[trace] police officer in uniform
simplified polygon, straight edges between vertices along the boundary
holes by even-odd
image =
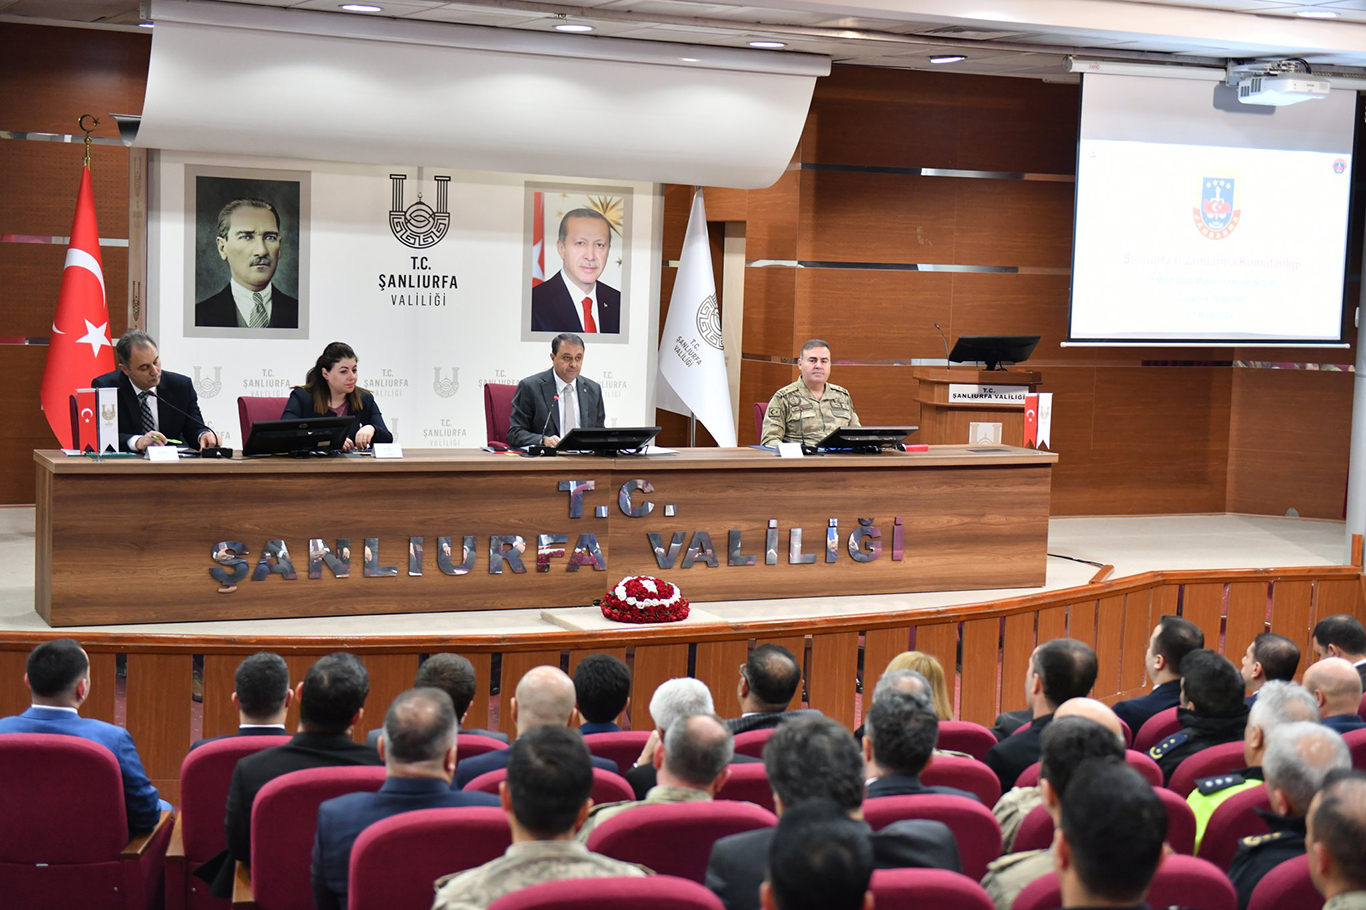
[[[1244,701],[1244,684],[1239,671],[1226,658],[1212,650],[1203,649],[1189,652],[1181,661],[1181,704],[1176,713],[1182,725],[1181,730],[1150,748],[1148,755],[1162,768],[1165,782],[1169,782],[1175,770],[1184,759],[1206,748],[1242,739],[1249,710]]]
[[[797,442],[814,446],[836,429],[846,426],[859,427],[860,423],[847,389],[828,382],[832,362],[828,343],[820,339],[812,339],[803,344],[799,357],[800,378],[775,392],[769,403],[762,428],[761,445],[772,446],[779,442]]]

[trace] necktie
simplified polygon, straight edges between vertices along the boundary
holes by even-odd
[[[147,391],[143,391],[138,395],[140,406],[142,426],[143,433],[149,433],[155,430],[155,420],[148,399],[151,393]]]
[[[562,397],[564,401],[564,424],[561,435],[565,435],[571,430],[577,428],[576,399],[576,395],[572,385],[567,385],[562,393]]]
[[[583,312],[583,324],[585,333],[597,333],[597,328],[592,316],[592,297],[585,297],[582,302]]]
[[[267,321],[267,315],[263,295],[259,292],[253,292],[252,297],[255,304],[252,313],[249,326],[253,328],[259,328],[264,326]]]

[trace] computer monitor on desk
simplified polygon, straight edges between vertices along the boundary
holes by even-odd
[[[949,360],[956,363],[971,362],[984,362],[989,370],[999,370],[1001,363],[1020,363],[1027,360],[1040,340],[1040,336],[960,336],[949,356]]]
[[[917,426],[888,427],[884,426],[844,426],[836,429],[815,445],[817,450],[839,451],[843,450],[866,453],[872,453],[885,448],[899,448],[907,437],[918,430]]]
[[[254,422],[242,451],[244,456],[341,452],[352,420],[350,416],[328,416],[322,417],[292,418]]]
[[[644,448],[660,431],[661,427],[575,428],[565,435],[555,447],[557,453],[583,452],[597,455],[614,456],[621,454],[639,454]]]

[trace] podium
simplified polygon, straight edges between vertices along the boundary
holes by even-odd
[[[933,445],[962,445],[970,442],[970,423],[989,422],[1002,424],[1001,444],[1015,446],[1024,446],[1024,395],[1037,392],[1042,380],[1041,373],[1025,370],[984,370],[973,367],[917,367],[912,374],[919,384],[918,401],[922,410],[915,442]]]

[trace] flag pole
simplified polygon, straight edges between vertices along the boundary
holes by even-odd
[[[91,114],[83,114],[78,120],[78,127],[85,133],[84,144],[84,167],[89,168],[90,166],[92,139],[91,134],[94,128],[98,126],[100,121]],[[93,122],[93,126],[88,128],[84,126],[84,122],[86,118],[90,118]]]
[[[690,410],[689,441],[689,447],[696,447],[696,429],[697,421],[696,414]]]

